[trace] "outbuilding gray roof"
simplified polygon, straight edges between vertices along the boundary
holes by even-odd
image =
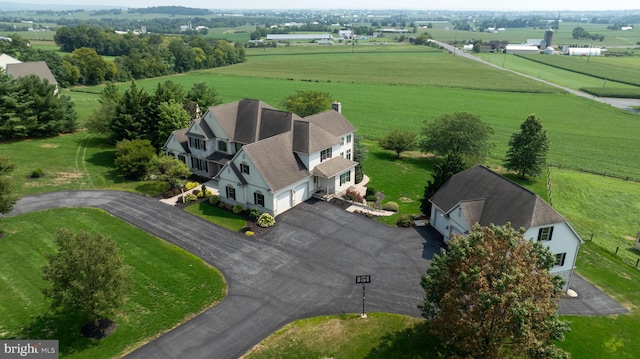
[[[36,62],[14,63],[8,63],[6,69],[6,73],[11,76],[16,78],[31,75],[35,75],[44,80],[47,80],[49,84],[57,85],[58,83],[45,61],[34,61]]]
[[[485,226],[492,224],[503,225],[509,221],[514,228],[526,228],[566,222],[564,218],[536,194],[483,166],[475,166],[453,176],[431,197],[430,201],[447,214],[459,204],[470,226],[476,223]]]

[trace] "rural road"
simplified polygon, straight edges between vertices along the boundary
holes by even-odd
[[[160,238],[184,248],[220,270],[228,283],[228,294],[221,303],[129,354],[127,358],[238,358],[260,341],[284,325],[298,319],[323,315],[362,312],[362,286],[355,283],[355,275],[371,274],[371,284],[366,286],[366,311],[395,313],[420,317],[417,307],[424,295],[419,283],[432,255],[440,250],[441,242],[412,228],[400,229],[377,223],[361,215],[351,214],[336,206],[323,202],[308,201],[279,216],[277,225],[258,237],[249,237],[223,229],[177,208],[162,203],[155,199],[136,194],[110,191],[64,191],[24,197],[17,202],[11,216],[44,209],[68,207],[97,207]]]
[[[430,39],[429,42],[434,42],[451,53],[474,61],[480,62],[484,64],[501,70],[506,71],[537,81],[562,89],[574,95],[586,98],[613,106],[617,108],[633,112],[640,113],[640,109],[634,108],[632,106],[640,107],[640,99],[627,99],[617,98],[597,97],[590,94],[572,89],[538,78],[496,65],[479,58],[453,46],[437,40]]]

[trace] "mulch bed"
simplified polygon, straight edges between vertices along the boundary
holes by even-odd
[[[81,329],[81,332],[84,337],[92,339],[100,339],[108,336],[114,332],[116,328],[116,323],[109,319],[100,319],[98,322],[98,326],[96,327],[93,322],[85,324]]]

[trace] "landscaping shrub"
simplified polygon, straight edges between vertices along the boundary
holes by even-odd
[[[368,195],[366,196],[366,200],[369,202],[376,202],[378,199],[376,195],[375,194],[373,195]]]
[[[407,214],[403,214],[397,219],[396,224],[399,227],[410,227],[414,225],[414,222],[411,215]]]
[[[260,211],[259,210],[254,208],[249,211],[249,216],[252,220],[256,221],[260,215]]]
[[[197,196],[192,193],[188,193],[184,195],[184,203],[188,203],[197,200]]]
[[[186,190],[190,190],[198,186],[198,183],[196,182],[187,182],[185,185]]]
[[[214,195],[213,191],[209,189],[207,189],[203,192],[205,197],[209,197],[213,195]]]
[[[192,191],[192,195],[193,194],[197,197],[202,197],[202,192],[200,190],[196,189]]]
[[[240,214],[244,210],[244,206],[238,204],[234,206],[233,205],[232,212],[235,214]]]
[[[275,218],[269,214],[267,213],[262,213],[258,218],[257,222],[256,222],[260,227],[267,228],[273,226],[275,223]]]
[[[385,203],[383,207],[384,210],[396,212],[399,210],[399,206],[396,202],[390,201],[386,203]]]
[[[249,236],[253,236],[255,233],[252,231],[248,231],[244,232],[245,234],[245,235]]]
[[[354,202],[363,203],[364,201],[364,199],[357,191],[348,189],[343,196],[344,199],[349,200]]]
[[[33,178],[39,178],[43,176],[44,174],[41,168],[37,168],[32,171],[31,176]]]
[[[377,192],[373,187],[367,187],[366,190],[365,196],[368,196],[366,197],[373,195],[375,196]]]
[[[219,196],[217,195],[211,195],[209,198],[209,202],[211,205],[215,205],[218,204],[219,200]]]

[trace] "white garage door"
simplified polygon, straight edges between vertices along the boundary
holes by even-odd
[[[296,186],[294,194],[294,205],[296,205],[304,201],[309,198],[308,189],[308,183],[305,182],[297,186]]]
[[[284,191],[283,193],[279,194],[276,198],[276,214],[278,214],[282,213],[291,207],[291,200],[290,191]]]

